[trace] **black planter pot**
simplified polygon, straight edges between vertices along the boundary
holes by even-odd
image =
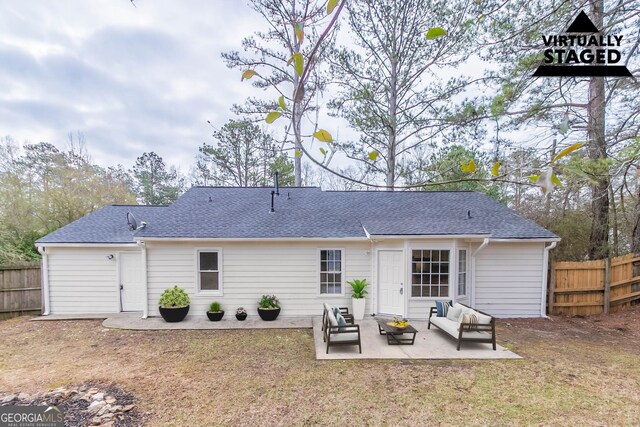
[[[276,319],[280,313],[281,309],[280,308],[274,309],[266,309],[258,308],[258,313],[262,320],[267,321],[272,321]]]
[[[189,305],[184,307],[172,308],[167,308],[159,307],[160,314],[166,322],[179,322],[183,320],[187,315],[189,311]]]
[[[219,311],[221,312],[207,312],[207,317],[212,321],[219,321],[223,318],[224,314],[224,311]]]
[[[235,317],[240,321],[244,321],[247,317],[247,313],[243,313],[241,314],[235,314]]]

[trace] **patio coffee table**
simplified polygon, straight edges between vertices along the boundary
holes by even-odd
[[[404,328],[398,328],[387,324],[388,319],[376,319],[377,321],[380,335],[386,335],[388,345],[412,345],[414,344],[417,331],[413,326],[409,325]],[[407,336],[411,333],[411,337]]]

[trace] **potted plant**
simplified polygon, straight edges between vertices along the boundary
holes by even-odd
[[[168,322],[178,322],[183,321],[189,311],[190,298],[184,289],[176,285],[172,288],[167,288],[161,293],[159,301],[159,311],[164,320]]]
[[[209,309],[207,312],[207,317],[212,321],[219,321],[223,318],[224,314],[224,310],[221,310],[221,306],[219,302],[215,301],[210,304]]]
[[[281,309],[280,310],[279,302],[276,296],[271,294],[262,295],[262,296],[258,304],[258,313],[262,320],[268,321],[272,321],[276,319],[280,313]]]
[[[365,306],[365,296],[368,292],[364,289],[368,286],[366,279],[360,280],[357,279],[350,282],[346,282],[352,287],[352,313],[355,320],[361,320],[364,318]]]
[[[235,316],[239,321],[243,321],[247,318],[247,314],[246,310],[242,307],[238,307],[236,311]]]

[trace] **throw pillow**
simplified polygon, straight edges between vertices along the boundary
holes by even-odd
[[[336,306],[332,306],[331,308],[335,317],[337,318],[337,317],[340,313],[340,309]]]
[[[346,326],[347,324],[347,323],[345,319],[342,315],[342,314],[338,312],[338,313],[336,316],[336,318],[338,326]],[[343,328],[339,328],[339,331],[343,331],[345,329]]]
[[[451,306],[451,301],[447,302],[448,301],[436,301],[437,317],[446,317],[448,311]]]
[[[447,313],[446,318],[455,322],[458,322],[459,319],[461,314],[462,314],[462,310],[460,308],[454,307],[450,307]]]
[[[460,317],[458,330],[459,328],[459,331],[461,327],[463,327],[467,329],[472,329],[473,327],[472,325],[478,324],[478,319],[477,315],[475,311],[471,312],[462,314]],[[464,323],[467,325],[462,326],[462,323]]]
[[[478,320],[478,324],[483,325],[490,325],[491,323],[492,317],[481,313],[476,312],[475,315],[477,316]]]

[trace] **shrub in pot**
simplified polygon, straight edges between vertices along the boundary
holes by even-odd
[[[176,285],[172,288],[165,289],[160,296],[159,303],[159,311],[164,320],[168,322],[180,322],[185,318],[189,310],[190,299],[186,291],[182,288]]]
[[[262,296],[258,304],[258,313],[262,320],[268,321],[272,321],[276,319],[280,313],[279,301],[276,296],[271,294],[262,295]]]
[[[209,309],[207,312],[207,317],[212,321],[219,321],[223,318],[224,314],[224,310],[221,310],[221,306],[219,302],[215,301],[210,304]]]
[[[348,282],[352,289],[352,313],[355,320],[361,320],[364,318],[365,306],[366,301],[364,296],[368,293],[365,288],[369,285],[368,284],[365,279],[359,280],[358,279]]]
[[[239,321],[243,321],[247,318],[247,314],[246,310],[242,307],[238,307],[236,311],[235,316]]]

